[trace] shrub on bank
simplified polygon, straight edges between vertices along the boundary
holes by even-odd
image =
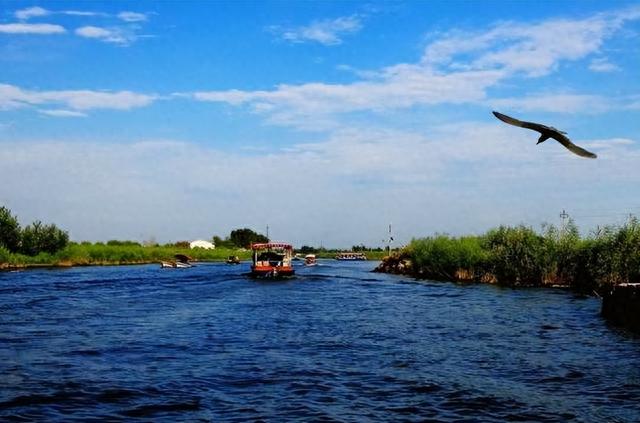
[[[488,269],[495,277],[500,285],[507,280],[509,285],[542,286],[544,275],[549,271],[548,254],[545,254],[545,239],[530,228],[521,225],[516,227],[501,226],[488,232],[484,237],[484,247],[488,254]]]

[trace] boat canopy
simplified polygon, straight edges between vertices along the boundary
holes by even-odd
[[[292,250],[293,248],[291,244],[276,242],[272,242],[268,243],[256,243],[251,245],[252,250],[269,249],[271,248],[278,249]]]

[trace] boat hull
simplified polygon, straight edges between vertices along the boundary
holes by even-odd
[[[250,275],[255,278],[267,279],[284,278],[292,277],[296,274],[292,267],[278,266],[252,266]]]
[[[168,262],[162,261],[161,264],[161,268],[188,268],[193,267],[193,265],[189,263],[179,262]]]

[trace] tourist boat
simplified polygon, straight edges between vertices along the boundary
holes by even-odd
[[[227,264],[240,264],[240,260],[238,256],[229,256],[226,261]]]
[[[268,243],[256,243],[251,245],[253,256],[250,275],[254,277],[263,278],[276,278],[289,277],[294,275],[294,270],[292,264],[293,248],[291,244],[276,242],[270,242]]]
[[[161,268],[189,268],[194,266],[190,262],[192,258],[183,254],[176,254],[174,257],[177,259],[174,261],[161,261]]]
[[[367,260],[367,258],[365,254],[360,252],[339,252],[335,257],[336,260],[354,261],[357,260]]]
[[[316,255],[314,254],[307,254],[305,257],[305,263],[304,261],[305,266],[313,266],[317,265]]]

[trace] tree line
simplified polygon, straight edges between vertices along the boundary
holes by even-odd
[[[17,253],[29,256],[35,256],[41,253],[46,253],[53,254],[65,248],[69,242],[69,237],[67,232],[60,229],[55,224],[44,224],[38,220],[22,228],[17,219],[8,208],[2,206],[0,209],[0,250],[3,249],[10,253]]]

